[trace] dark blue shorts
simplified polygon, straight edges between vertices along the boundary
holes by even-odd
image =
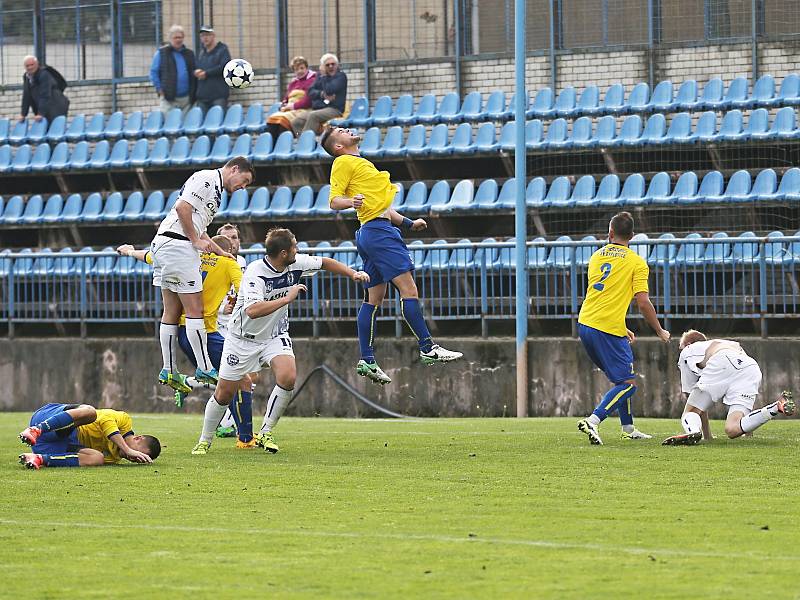
[[[610,381],[615,384],[623,383],[634,377],[633,364],[633,355],[630,343],[627,337],[621,337],[609,334],[578,323],[578,332],[582,343],[593,363],[602,370]]]
[[[44,433],[38,438],[37,443],[33,446],[32,451],[39,454],[60,454],[74,452],[82,448],[78,440],[76,427],[56,431],[52,431]],[[34,412],[30,420],[30,426],[35,425],[42,422],[55,415],[75,406],[61,403],[48,403],[43,406]]]
[[[370,221],[360,227],[355,234],[356,246],[364,264],[363,270],[370,276],[370,282],[364,286],[368,288],[384,283],[390,282],[397,276],[414,270],[414,265],[409,252],[399,230],[391,224],[389,220],[380,218]]]
[[[207,350],[213,367],[219,370],[224,343],[224,337],[218,332],[212,332],[207,334]],[[197,363],[186,333],[186,327],[179,327],[178,342],[181,349],[193,365],[197,368]]]

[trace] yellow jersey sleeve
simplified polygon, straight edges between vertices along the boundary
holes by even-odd
[[[228,263],[229,277],[231,281],[231,285],[236,293],[238,294],[239,289],[242,281],[243,274],[242,270],[240,266],[236,261],[228,259],[226,262]]]
[[[359,221],[363,224],[381,216],[385,216],[392,203],[397,192],[397,186],[391,182],[390,174],[386,171],[380,171],[368,160],[358,155],[341,155],[335,159],[332,169],[330,181],[331,187],[329,201],[337,197],[352,197],[359,194],[364,196],[362,205],[356,210]]]
[[[634,268],[632,290],[633,296],[641,292],[649,293],[649,268],[644,259],[641,259],[638,265]]]
[[[97,419],[92,423],[78,427],[78,442],[85,447],[94,449],[103,453],[106,463],[115,463],[120,462],[119,447],[108,438],[116,433],[120,433],[123,437],[133,433],[131,417],[126,412],[110,409],[97,409]]]
[[[353,169],[353,162],[348,160],[346,156],[340,156],[335,159],[333,163],[330,179],[330,189],[329,204],[334,198],[347,196],[347,191],[352,177]]]

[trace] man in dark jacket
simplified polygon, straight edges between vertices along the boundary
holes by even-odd
[[[45,117],[50,123],[58,115],[68,115],[69,101],[60,88],[56,80],[46,67],[40,65],[37,58],[33,56],[26,56],[23,62],[25,73],[23,77],[23,93],[20,120],[24,120],[32,108],[34,115],[34,119],[38,121]]]
[[[195,105],[201,108],[204,114],[211,106],[220,105],[224,110],[227,106],[230,89],[223,79],[223,67],[232,59],[227,46],[221,42],[217,42],[213,28],[204,26],[199,29],[200,40],[203,47],[199,52],[197,59],[197,68],[194,72],[197,82],[196,101]]]
[[[168,31],[169,43],[159,48],[152,61],[150,72],[150,78],[161,100],[160,105],[161,111],[166,113],[173,108],[181,108],[185,113],[194,101],[197,81],[194,74],[195,68],[195,57],[193,52],[184,45],[184,28],[174,24]]]
[[[347,87],[347,78],[344,72],[339,69],[338,58],[332,54],[324,54],[320,61],[320,72],[308,93],[311,99],[312,104],[310,113],[299,117],[293,124],[293,128],[298,132],[302,127],[302,131],[311,130],[319,134],[323,124],[329,120],[342,116],[345,108]],[[300,119],[306,119],[303,125]]]

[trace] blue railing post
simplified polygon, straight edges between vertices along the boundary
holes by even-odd
[[[664,262],[664,325],[665,329],[669,330],[670,323],[671,303],[671,279],[669,255],[669,249],[667,249],[666,258]]]
[[[577,267],[575,246],[569,246],[570,270],[569,278],[570,284],[570,297],[571,305],[570,316],[572,332],[573,337],[576,337],[577,331],[578,301],[578,296]]]
[[[86,338],[86,325],[87,303],[87,281],[86,264],[88,259],[85,258],[81,259],[81,263],[80,302],[80,332],[81,338]]]
[[[14,338],[14,322],[15,300],[15,289],[14,272],[17,258],[11,258],[9,267],[8,284],[8,338]]]
[[[320,329],[318,317],[319,317],[319,297],[320,293],[319,288],[319,277],[312,277],[312,334],[314,338],[319,337],[320,333]]]
[[[515,167],[516,189],[515,207],[516,309],[516,358],[517,366],[516,389],[516,406],[517,417],[526,417],[528,413],[527,343],[528,327],[527,273],[526,190],[526,144],[525,127],[527,96],[525,80],[526,46],[526,0],[515,0],[515,137]]]
[[[768,328],[766,314],[768,309],[767,288],[766,253],[766,242],[762,241],[759,244],[759,279],[760,321],[761,337],[764,338],[768,337]]]
[[[480,275],[480,279],[481,327],[481,334],[483,338],[488,338],[488,323],[487,318],[488,308],[486,256],[488,249],[484,249],[481,256]]]

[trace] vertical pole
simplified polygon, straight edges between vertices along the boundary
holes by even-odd
[[[454,8],[454,31],[455,29],[454,46],[455,89],[460,98],[462,94],[461,67],[461,41],[462,29],[461,0],[453,0]]]
[[[364,60],[363,66],[364,74],[364,96],[366,97],[368,106],[370,101],[369,78],[370,44],[370,28],[371,24],[370,13],[370,0],[364,0],[363,5],[363,24]]]
[[[526,35],[525,27],[526,19],[526,0],[515,0],[515,167],[516,187],[515,210],[515,251],[516,273],[516,393],[517,417],[526,417],[528,413],[528,377],[527,336],[528,314],[528,294],[527,285],[528,279],[526,241],[526,203],[525,199],[526,179],[526,161],[525,118],[527,93],[525,83]]]
[[[34,52],[40,63],[46,63],[46,45],[44,29],[44,5],[42,0],[33,0],[33,30]]]
[[[281,78],[282,70],[282,37],[284,18],[285,17],[282,4],[282,0],[275,0],[275,25],[276,29],[275,33],[276,45],[276,65],[275,69],[277,96],[279,99],[283,97],[283,91]]]
[[[81,35],[80,0],[75,0],[75,32],[76,36],[75,53],[75,74],[77,79],[85,79],[85,73],[81,74]]]
[[[119,49],[118,22],[118,14],[119,12],[117,4],[118,0],[111,0],[109,6],[111,25],[111,44],[112,88],[112,112],[117,111],[117,87],[118,67],[119,63],[118,58]]]
[[[550,86],[554,93],[557,88],[557,69],[555,49],[555,37],[556,15],[556,8],[555,4],[556,0],[549,0],[549,55],[550,59],[551,81]]]
[[[757,5],[757,0],[752,0],[751,5],[751,33],[752,55],[752,79],[754,83],[759,78],[758,53],[758,42],[757,38],[758,32]]]
[[[758,253],[759,251],[759,303],[760,321],[761,329],[760,334],[762,338],[768,337],[766,314],[768,309],[767,302],[767,279],[766,256],[766,243],[763,241],[759,243]]]
[[[608,29],[609,25],[608,14],[608,0],[602,0],[601,11],[601,36],[603,47],[608,46]]]
[[[243,11],[242,0],[237,0],[237,21],[239,36],[238,42],[239,46],[239,57],[245,57],[244,42],[244,36]]]
[[[323,52],[328,52],[329,45],[328,38],[328,0],[323,0],[322,12],[323,12],[322,16],[323,28],[322,26],[323,42]]]
[[[647,19],[648,41],[648,84],[651,90],[653,89],[654,85],[654,23],[653,0],[647,0]]]

